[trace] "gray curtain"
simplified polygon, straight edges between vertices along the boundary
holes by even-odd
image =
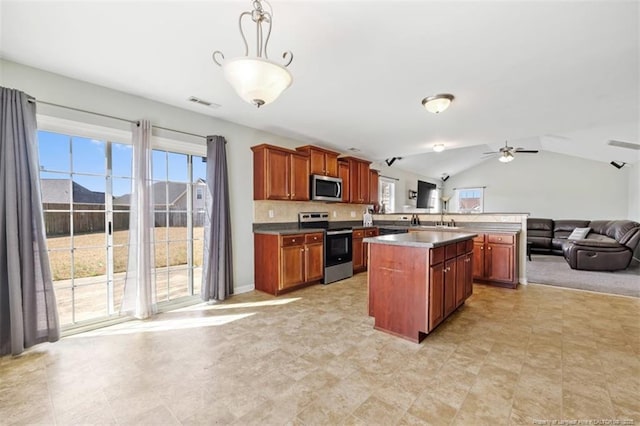
[[[226,154],[226,139],[221,136],[207,136],[207,192],[204,237],[204,252],[201,297],[204,301],[223,300],[233,293],[233,271],[228,177]]]
[[[26,348],[45,341],[53,342],[59,340],[59,324],[47,249],[40,189],[35,104],[29,102],[26,94],[19,91],[0,87],[0,355],[21,353]]]

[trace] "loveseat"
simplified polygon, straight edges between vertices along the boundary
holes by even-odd
[[[582,220],[557,220],[537,218],[529,218],[527,222],[527,239],[531,253],[541,253],[563,255],[572,269],[613,271],[627,268],[632,260],[634,251],[640,241],[640,224],[629,220],[615,220],[611,221],[601,220],[594,221]],[[587,235],[578,239],[569,238],[571,234],[577,228],[583,228]]]

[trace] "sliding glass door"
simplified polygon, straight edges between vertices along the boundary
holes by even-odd
[[[43,131],[39,131],[39,146],[42,196],[48,249],[61,322],[63,326],[104,319],[118,314],[122,299],[128,256],[130,194],[132,186],[132,149],[130,145]],[[154,251],[156,264],[156,283],[159,302],[167,302],[199,292],[202,260],[202,227],[206,197],[206,166],[201,157],[165,151],[154,151],[153,162],[154,193],[156,226]]]

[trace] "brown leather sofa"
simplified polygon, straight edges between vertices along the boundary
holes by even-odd
[[[563,255],[572,269],[613,271],[627,268],[632,260],[634,251],[640,241],[640,224],[629,220],[600,221],[572,220],[558,220],[535,218],[529,218],[527,224],[527,239],[532,253],[541,253]],[[575,228],[588,228],[592,229],[584,240],[568,240],[567,238]]]

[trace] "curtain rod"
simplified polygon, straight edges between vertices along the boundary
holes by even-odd
[[[42,104],[61,108],[94,115],[117,120],[130,123],[139,125],[139,121],[126,119],[119,117],[95,112],[77,108],[71,107],[49,102],[43,101],[29,96],[28,101],[32,103]],[[153,128],[172,132],[196,137],[207,139],[207,137],[201,135],[183,131],[159,126],[153,126]]]
[[[480,188],[484,189],[487,187],[485,186],[471,186],[469,187],[463,187],[451,188],[454,190],[474,189]]]

